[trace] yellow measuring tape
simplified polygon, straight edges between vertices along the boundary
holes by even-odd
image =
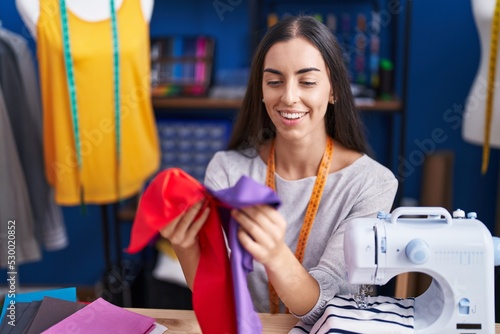
[[[492,23],[490,45],[489,68],[487,92],[487,97],[485,114],[484,137],[482,163],[482,167],[481,171],[483,175],[487,172],[489,161],[490,151],[491,122],[493,109],[494,91],[494,87],[496,72],[496,66],[498,43],[498,38],[500,22],[500,0],[497,0],[496,3]]]
[[[309,235],[319,206],[322,196],[324,188],[329,172],[333,154],[334,143],[332,138],[328,136],[326,148],[317,172],[317,176],[309,202],[307,208],[303,224],[300,232],[295,254],[298,261],[302,263]],[[267,164],[266,185],[275,191],[276,191],[275,180],[275,164],[274,141],[272,141]],[[270,313],[279,313],[279,298],[273,286],[269,283]]]

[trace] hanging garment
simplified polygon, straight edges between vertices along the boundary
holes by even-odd
[[[246,177],[242,177],[234,187],[217,191],[210,191],[193,178],[181,170],[173,168],[161,172],[151,183],[142,196],[133,225],[130,245],[128,251],[132,253],[139,251],[156,235],[160,229],[198,201],[207,198],[211,210],[208,218],[199,234],[201,253],[193,287],[193,307],[203,333],[261,333],[261,322],[254,310],[246,282],[246,274],[254,268],[251,257],[237,242],[237,222],[230,218],[230,209],[259,204],[279,205],[280,201],[272,190]],[[222,231],[223,227],[227,233],[231,250],[231,266],[229,263],[226,245]]]
[[[9,263],[9,246],[15,250],[14,268],[9,268],[9,270],[15,270],[16,266],[28,262],[37,261],[41,258],[39,246],[34,236],[33,219],[26,183],[17,152],[12,131],[4,102],[2,90],[0,85],[0,183],[1,187],[0,198],[0,267],[5,268]]]
[[[26,40],[22,37],[7,30],[0,28],[0,81],[4,94],[5,102],[14,136],[21,164],[25,177],[34,218],[35,235],[39,243],[49,250],[59,250],[67,246],[68,241],[61,208],[55,204],[53,189],[48,185],[45,175],[43,158],[42,137],[42,124],[41,103],[33,59]]]
[[[54,186],[57,203],[65,205],[80,204],[82,194],[84,203],[107,204],[138,193],[147,179],[158,169],[160,152],[158,144],[157,131],[151,106],[149,77],[150,69],[148,22],[144,19],[139,0],[124,0],[116,14],[118,23],[119,66],[120,80],[119,86],[121,113],[119,119],[121,161],[117,162],[116,124],[114,102],[113,45],[110,19],[93,22],[84,21],[68,10],[67,14],[75,81],[82,160],[82,170],[78,169],[64,58],[61,25],[61,14],[58,0],[40,0],[40,15],[37,26],[38,55],[44,119],[44,153],[47,175],[50,184]]]
[[[354,299],[349,296],[337,296],[328,302],[323,314],[314,325],[308,325],[300,321],[288,334],[294,334],[315,333],[319,334],[328,333],[342,333],[346,334],[351,333],[380,334],[409,334],[414,332],[414,298],[401,299],[382,296],[374,296],[369,297],[369,303],[367,308],[359,309]]]

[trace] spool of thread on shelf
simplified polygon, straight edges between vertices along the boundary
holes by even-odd
[[[393,98],[393,76],[394,66],[392,62],[388,59],[381,59],[379,73],[380,71],[379,79],[380,81],[379,86],[379,90],[378,95],[381,100],[389,100]]]

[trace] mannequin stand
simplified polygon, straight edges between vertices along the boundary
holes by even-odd
[[[105,267],[105,271],[102,278],[102,286],[97,297],[101,297],[114,304],[124,307],[132,307],[131,287],[131,283],[127,280],[128,278],[121,254],[123,250],[121,240],[121,233],[120,222],[118,218],[118,203],[100,206],[101,212]],[[114,240],[116,262],[113,263],[111,248],[113,241]],[[113,228],[114,238],[111,235],[111,228]]]

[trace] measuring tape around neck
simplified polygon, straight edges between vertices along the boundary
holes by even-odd
[[[71,50],[67,7],[65,0],[60,0],[61,19],[61,23],[64,53],[64,58],[69,96],[70,100],[70,106],[77,162],[79,178],[80,196],[80,203],[84,204],[84,191],[82,179],[82,169],[83,163],[80,138],[80,128],[78,114],[78,105],[73,60]],[[119,169],[121,158],[121,143],[120,104],[120,74],[119,49],[117,25],[117,21],[115,9],[114,0],[110,0],[110,6],[112,33],[113,65],[114,105],[115,133],[116,148],[115,146],[117,160],[116,165],[116,185],[118,197],[120,197],[119,176]]]
[[[311,196],[307,208],[303,224],[301,228],[297,245],[295,255],[299,262],[302,263],[309,235],[318,209],[329,172],[333,154],[334,143],[332,137],[327,137],[327,144],[320,164],[318,168],[317,175]],[[275,160],[274,141],[273,139],[268,157],[266,179],[266,185],[276,192],[275,177]],[[269,282],[270,313],[279,313],[279,298],[272,284]]]
[[[492,119],[494,95],[494,88],[496,72],[496,67],[498,43],[500,22],[500,0],[496,0],[495,8],[492,21],[490,44],[489,65],[487,93],[487,97],[485,114],[484,133],[484,137],[482,161],[482,166],[481,171],[483,175],[487,172],[489,162],[490,152],[491,123]]]

